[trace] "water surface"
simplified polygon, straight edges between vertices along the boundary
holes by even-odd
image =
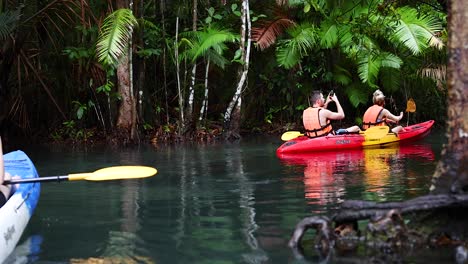
[[[286,245],[295,226],[302,218],[313,215],[331,215],[345,199],[358,199],[378,201],[403,200],[426,194],[443,143],[443,133],[433,131],[426,139],[408,145],[389,148],[327,153],[279,159],[274,152],[281,142],[278,138],[245,139],[237,143],[199,145],[141,146],[129,149],[114,149],[106,147],[79,148],[63,147],[29,147],[25,150],[35,163],[41,176],[61,175],[78,172],[89,172],[113,165],[143,165],[157,167],[158,175],[146,179],[103,182],[78,182],[43,183],[39,204],[20,243],[29,255],[27,263],[83,263],[105,259],[117,263],[295,263],[299,261]]]

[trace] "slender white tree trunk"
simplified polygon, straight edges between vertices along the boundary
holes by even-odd
[[[194,93],[196,78],[197,64],[195,61],[192,67],[191,75],[190,80],[189,91],[188,102],[186,112],[186,121],[188,122],[192,122],[193,109],[194,99]],[[198,21],[197,14],[198,10],[197,9],[197,0],[193,0],[193,12],[192,29],[194,32],[197,31],[197,19]]]
[[[241,59],[243,63],[239,75],[239,79],[234,96],[229,104],[224,116],[224,122],[225,136],[229,138],[234,137],[238,138],[240,136],[238,131],[240,123],[241,99],[242,94],[243,90],[246,85],[249,66],[250,51],[251,45],[251,24],[249,10],[249,0],[243,0],[242,4],[241,17],[242,24],[241,25],[241,40],[240,45],[241,55]],[[233,113],[234,110],[237,113]]]
[[[180,122],[179,133],[184,130],[184,121],[185,123],[184,117],[184,113],[183,96],[181,91],[180,74],[179,58],[178,47],[178,38],[179,22],[179,18],[177,15],[176,22],[176,33],[174,47],[175,54],[176,72],[177,84],[179,100],[180,116]]]
[[[208,90],[209,92],[208,85],[208,77],[209,73],[210,61],[208,60],[206,64],[205,75],[205,80],[204,85],[205,87],[204,96],[201,109],[200,108],[200,112],[199,121],[201,122],[204,118],[206,119],[207,110],[208,106]],[[205,118],[204,116],[205,113]]]

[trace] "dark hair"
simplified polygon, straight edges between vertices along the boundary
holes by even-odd
[[[322,93],[320,90],[314,90],[312,93],[310,98],[312,106],[314,104],[315,104],[316,101],[320,99],[321,99]]]

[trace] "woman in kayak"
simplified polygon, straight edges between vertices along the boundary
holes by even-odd
[[[390,113],[390,111],[384,108],[385,102],[385,97],[383,93],[378,88],[373,94],[373,106],[369,107],[366,111],[363,118],[363,129],[365,130],[370,127],[375,126],[381,126],[388,125],[388,122],[396,123],[401,120],[403,116],[403,112],[400,112],[400,116],[396,116]],[[392,128],[392,132],[397,133],[399,132],[404,128],[401,126],[397,126]]]
[[[307,137],[318,137],[327,135],[334,132],[332,128],[330,120],[342,120],[345,116],[344,112],[336,95],[331,93],[326,97],[326,102],[322,93],[323,92],[317,91],[313,91],[311,98],[312,107],[309,107],[303,111],[303,123]],[[337,108],[337,112],[333,112],[327,109],[328,104],[333,101],[335,103]],[[360,130],[358,126],[354,126],[347,128],[345,132],[359,132]]]
[[[3,155],[2,142],[0,137],[0,207],[1,207],[5,204],[9,197],[11,192],[11,186],[9,185],[3,185],[4,181],[5,180],[9,180],[11,179],[11,175],[9,173],[5,173]]]

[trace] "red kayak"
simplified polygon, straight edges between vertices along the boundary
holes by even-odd
[[[335,135],[331,135],[314,138],[310,138],[306,136],[299,136],[284,143],[278,148],[276,152],[279,157],[284,154],[301,154],[322,151],[334,151],[348,149],[359,149],[367,147],[373,147],[385,145],[398,142],[404,142],[417,140],[427,135],[430,131],[434,123],[434,119],[428,121],[408,126],[398,133],[388,133],[378,138],[366,139],[365,132],[351,134]]]

